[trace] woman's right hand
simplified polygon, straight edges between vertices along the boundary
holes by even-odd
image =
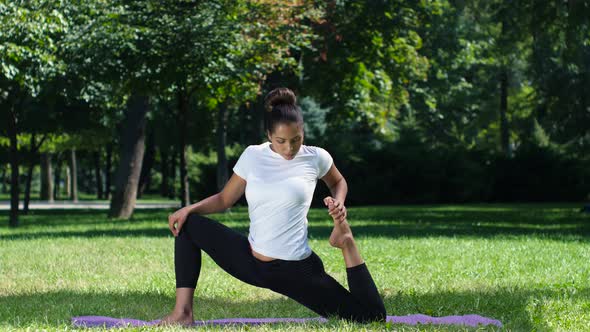
[[[172,233],[175,237],[178,236],[179,233],[188,216],[190,213],[189,209],[187,207],[183,207],[175,212],[173,214],[169,215],[168,220],[169,228]]]

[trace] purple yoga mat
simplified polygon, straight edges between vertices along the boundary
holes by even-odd
[[[500,321],[474,314],[459,316],[455,316],[433,317],[421,314],[415,314],[404,316],[387,316],[387,322],[415,325],[418,324],[435,324],[458,325],[476,326],[481,325],[494,325],[502,328],[502,324]],[[115,318],[100,316],[81,316],[72,318],[72,324],[77,327],[115,327],[138,326],[149,326],[157,323],[161,320],[147,321],[125,318]],[[271,323],[284,323],[327,322],[326,318],[319,317],[315,318],[240,318],[218,319],[202,321],[195,321],[192,326],[213,325],[246,324],[251,325],[255,325]]]

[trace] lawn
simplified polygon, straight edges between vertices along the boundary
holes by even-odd
[[[505,330],[518,331],[547,330],[588,331],[590,322],[590,215],[577,212],[581,204],[524,204],[520,205],[462,205],[357,207],[349,209],[349,216],[358,244],[385,302],[389,315],[420,313],[436,316],[459,315],[474,313],[502,320]],[[167,229],[167,215],[173,210],[138,210],[131,221],[108,220],[104,211],[74,210],[35,211],[22,217],[19,229],[8,228],[7,211],[0,216],[0,330],[69,330],[71,316],[98,315],[152,320],[162,317],[174,307],[173,237]],[[197,320],[232,317],[317,317],[315,313],[291,300],[267,290],[247,285],[229,276],[204,255],[203,268],[197,291],[194,315]],[[331,223],[324,209],[311,209],[309,216],[310,244],[323,260],[327,271],[346,286],[344,265],[340,252],[329,246],[327,238],[331,230]],[[384,330],[470,331],[477,330],[458,327],[387,325],[383,324],[363,325],[332,320],[326,324],[274,325],[240,328],[244,330]],[[240,231],[247,232],[247,210],[242,207],[225,214],[210,216]]]

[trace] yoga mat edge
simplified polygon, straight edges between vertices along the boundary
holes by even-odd
[[[403,316],[387,316],[386,322],[396,324],[406,324],[410,325],[425,324],[450,325],[463,325],[475,327],[482,325],[494,325],[498,327],[502,327],[502,323],[498,320],[481,316],[476,314],[436,317],[420,314],[414,314]],[[149,326],[157,324],[160,320],[146,321],[128,318],[117,318],[102,316],[80,316],[76,317],[72,317],[72,324],[77,327],[126,327]],[[196,320],[192,326],[241,324],[254,325],[280,323],[284,323],[327,322],[327,318],[319,317],[313,318],[234,318],[203,320]]]

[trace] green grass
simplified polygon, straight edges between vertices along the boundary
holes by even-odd
[[[579,204],[522,204],[518,205],[410,206],[349,208],[349,215],[358,244],[385,302],[389,315],[420,313],[437,316],[475,313],[501,320],[508,331],[550,330],[571,331],[589,330],[590,318],[590,216],[578,213]],[[71,330],[71,316],[98,315],[154,320],[172,310],[174,299],[173,239],[167,228],[166,219],[171,210],[138,210],[131,221],[106,220],[104,211],[58,210],[34,212],[21,218],[21,228],[9,229],[7,214],[0,216],[0,330]],[[229,276],[204,254],[203,268],[197,291],[194,315],[197,320],[230,317],[314,317],[318,315],[293,301],[270,291],[247,285]],[[323,260],[327,271],[346,286],[346,278],[341,253],[328,245],[327,238],[331,230],[331,223],[324,209],[311,209],[309,216],[310,244]],[[478,329],[446,326],[362,325],[333,320],[326,324],[274,325],[240,328],[244,330],[382,330],[473,331]],[[248,226],[246,208],[236,208],[230,213],[211,216],[244,233]],[[494,331],[489,327],[478,330]]]

